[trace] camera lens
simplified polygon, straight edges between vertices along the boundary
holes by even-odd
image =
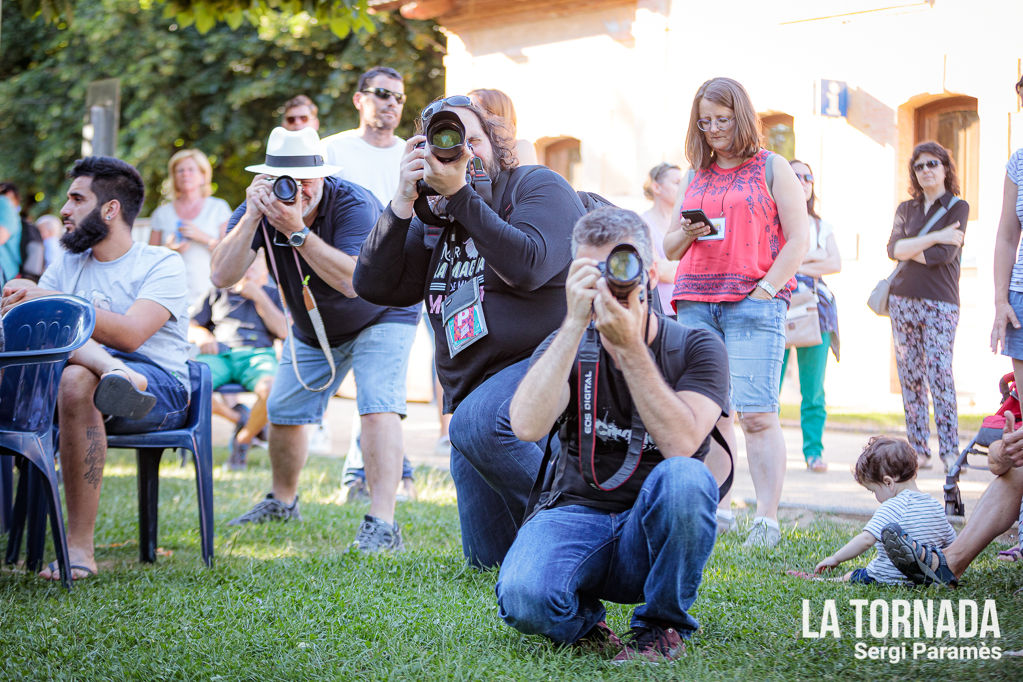
[[[630,244],[618,244],[609,254],[602,269],[609,288],[616,297],[623,300],[628,298],[629,293],[640,284],[643,278],[643,263],[638,251]]]
[[[461,137],[457,131],[453,129],[440,130],[435,132],[431,140],[431,144],[435,147],[446,148],[452,148],[461,145],[462,141]]]
[[[440,111],[432,116],[426,124],[426,137],[429,143],[430,153],[441,162],[448,163],[458,160],[462,155],[465,142],[465,129],[460,119],[456,113],[449,111]]]
[[[272,186],[272,191],[275,197],[282,202],[290,204],[296,201],[298,190],[298,186],[295,180],[289,176],[278,176],[275,180]]]

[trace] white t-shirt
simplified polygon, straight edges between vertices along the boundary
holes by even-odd
[[[868,575],[879,582],[888,583],[912,584],[891,562],[881,542],[881,532],[888,523],[898,523],[907,534],[916,541],[941,548],[947,547],[956,538],[956,533],[946,518],[942,504],[932,497],[919,491],[905,490],[882,504],[863,528],[877,539],[876,545],[877,555],[866,568]]]
[[[95,308],[124,315],[137,299],[152,300],[171,312],[168,321],[138,348],[137,352],[145,356],[176,377],[189,389],[187,362],[189,351],[187,332],[189,321],[185,289],[182,285],[185,275],[185,267],[180,255],[167,248],[133,242],[132,247],[122,256],[112,261],[103,262],[92,258],[91,249],[79,255],[66,252],[44,271],[39,283],[40,287],[76,295],[92,303]]]
[[[1013,153],[1006,166],[1008,178],[1017,185],[1017,194],[1015,208],[1017,217],[1023,222],[1023,147]],[[1011,291],[1023,292],[1023,242],[1021,242],[1017,255],[1017,260],[1013,267],[1009,287]]]
[[[370,190],[385,208],[397,190],[401,159],[403,155],[405,140],[395,137],[395,143],[390,147],[384,148],[371,145],[362,138],[358,128],[341,132],[323,139],[323,143],[326,149],[328,164],[339,165],[343,168],[336,176],[360,185]]]
[[[188,241],[188,246],[181,254],[186,268],[188,288],[187,295],[189,309],[197,308],[208,295],[212,285],[210,278],[211,260],[211,253],[207,246],[194,241]],[[231,208],[226,201],[213,197],[206,197],[199,214],[191,223],[214,240],[220,238],[220,228],[231,216]],[[151,216],[152,230],[161,230],[165,240],[179,229],[177,224],[180,219],[173,208],[173,204],[168,203],[158,207]]]

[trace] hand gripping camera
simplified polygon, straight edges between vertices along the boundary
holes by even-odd
[[[462,157],[466,148],[472,149],[467,143],[465,128],[456,112],[441,109],[424,121],[426,142],[421,142],[418,146],[428,148],[430,154],[443,163],[455,163]],[[432,188],[422,179],[417,184],[418,197],[414,203],[414,209],[417,215],[424,223],[432,225],[443,225],[452,221],[441,209],[439,216],[433,209],[437,207],[443,208],[444,200],[430,202],[429,197],[438,197],[438,192]],[[482,160],[473,155],[468,164],[466,170],[466,182],[483,195],[486,201],[490,201],[490,180],[483,166]]]

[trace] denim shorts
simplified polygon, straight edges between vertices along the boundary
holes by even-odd
[[[1017,329],[1009,323],[1006,330],[1005,339],[1002,350],[1002,354],[1018,360],[1023,360],[1023,328]],[[1023,292],[1019,292],[1010,290],[1008,297],[1009,302],[1018,319],[1023,323]]]
[[[106,434],[130,434],[173,429],[181,427],[185,423],[189,404],[190,392],[180,380],[145,356],[139,353],[128,353],[105,347],[106,351],[113,357],[122,360],[130,369],[146,376],[148,383],[146,391],[152,393],[156,398],[156,403],[149,413],[141,419],[129,419],[122,417],[111,417],[105,422]]]
[[[778,298],[764,300],[747,297],[739,301],[712,303],[680,300],[676,301],[679,323],[689,327],[709,330],[715,333],[724,341],[728,355],[730,378],[730,396],[731,410],[741,413],[758,413],[777,412],[779,408],[778,396],[785,345],[784,323],[788,303]]]
[[[334,380],[325,390],[317,392],[306,390],[297,379],[289,345],[293,343],[302,380],[310,387],[319,387],[329,378],[330,369],[321,349],[306,344],[291,334],[284,343],[281,360],[268,401],[268,418],[271,424],[292,425],[319,424],[330,400],[349,371],[353,369],[357,390],[357,406],[360,415],[379,413],[395,413],[404,417],[406,413],[406,377],[409,355],[416,330],[415,324],[386,322],[365,327],[355,338],[331,348],[337,372]]]

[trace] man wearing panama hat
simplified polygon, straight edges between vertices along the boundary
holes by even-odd
[[[405,414],[405,375],[418,309],[372,305],[356,296],[351,280],[362,243],[382,211],[378,201],[366,188],[334,177],[339,167],[325,163],[322,143],[312,127],[292,132],[279,127],[270,132],[264,163],[245,169],[257,174],[246,192],[246,199],[229,220],[226,236],[213,253],[211,279],[217,287],[231,286],[242,277],[261,246],[266,248],[268,266],[281,291],[289,315],[290,331],[268,403],[269,443],[273,489],[247,513],[229,522],[233,525],[272,520],[300,519],[298,504],[298,479],[308,453],[304,425],[319,423],[331,397],[350,368],[354,371],[358,388],[357,401],[362,421],[362,442],[371,494],[370,508],[355,538],[361,551],[399,550],[404,547],[398,525],[394,521],[395,492],[400,478],[403,447],[400,420]]]

